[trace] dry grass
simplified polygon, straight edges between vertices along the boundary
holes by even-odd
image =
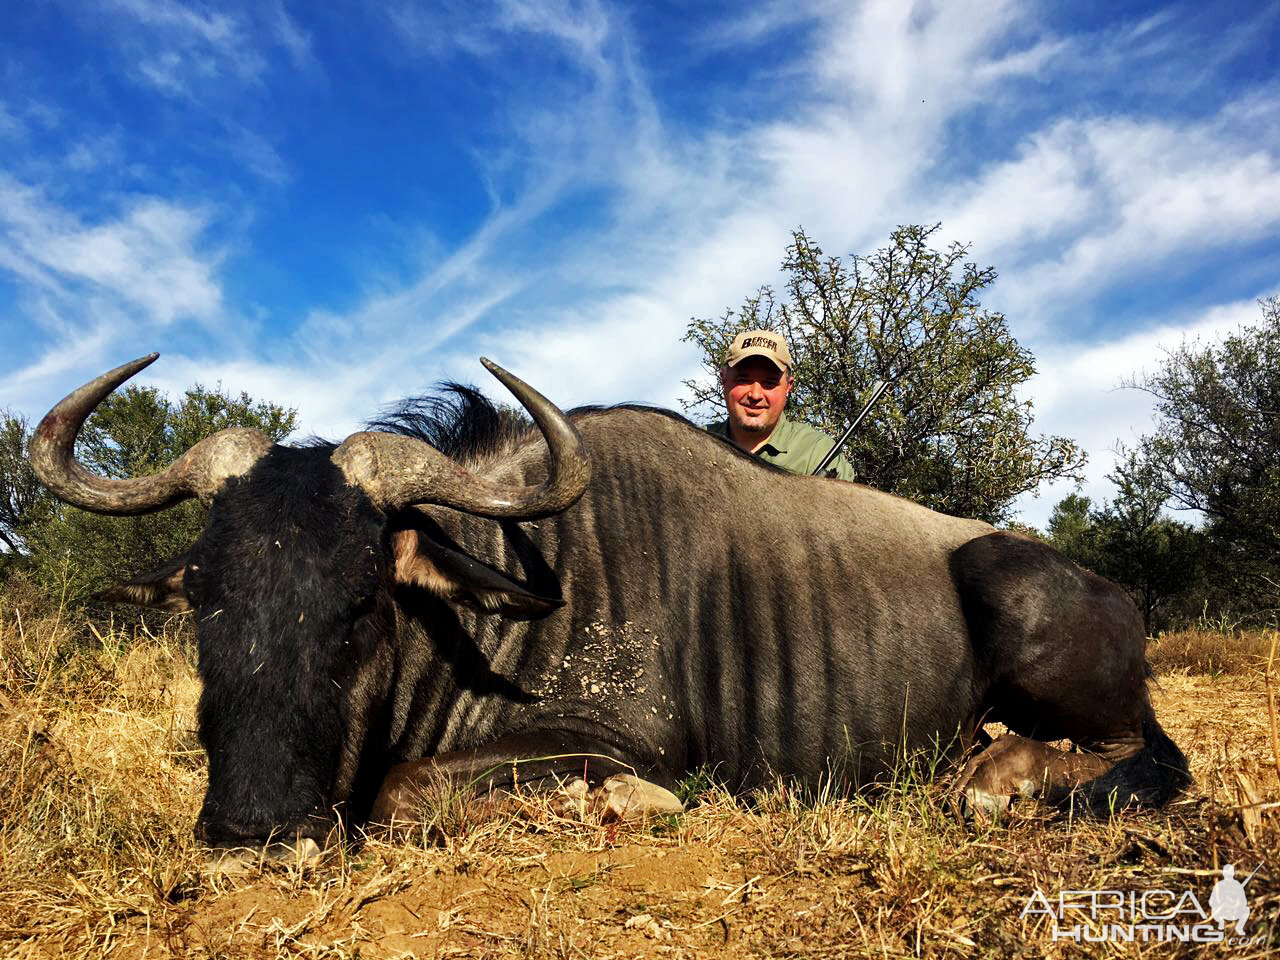
[[[420,834],[404,843],[342,841],[316,863],[258,862],[231,874],[213,872],[190,836],[204,784],[204,761],[193,733],[196,677],[174,631],[124,635],[53,615],[23,621],[10,603],[0,618],[0,957],[528,957],[1129,956],[1168,956],[1178,951],[1167,946],[1056,943],[1044,918],[1021,915],[1032,891],[1191,889],[1206,903],[1215,868],[1232,861],[1245,873],[1266,862],[1249,886],[1249,934],[1272,938],[1280,927],[1280,831],[1271,815],[1280,797],[1257,645],[1267,639],[1163,638],[1154,650],[1162,671],[1156,701],[1166,726],[1191,757],[1198,790],[1158,814],[1128,814],[1110,823],[1078,823],[1028,805],[1002,826],[967,826],[952,820],[943,801],[946,785],[908,771],[873,796],[804,798],[780,786],[746,803],[709,789],[690,813],[637,828],[567,819],[542,797],[468,800],[444,790],[429,805]],[[1186,955],[1266,956],[1277,950],[1266,940],[1250,949],[1184,946]]]
[[[1223,631],[1204,628],[1191,628],[1163,634],[1149,642],[1147,651],[1149,660],[1157,674],[1179,673],[1210,676],[1233,675],[1248,677],[1261,675],[1267,661],[1274,631]]]

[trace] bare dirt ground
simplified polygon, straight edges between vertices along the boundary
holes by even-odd
[[[428,807],[422,833],[401,844],[348,837],[314,863],[254,861],[227,873],[212,869],[190,834],[204,787],[204,760],[193,731],[197,680],[174,634],[127,636],[54,618],[21,625],[11,609],[0,621],[0,957],[431,957],[1270,956],[1280,952],[1280,790],[1262,661],[1269,637],[1202,635],[1167,638],[1152,653],[1160,673],[1154,696],[1161,721],[1190,757],[1197,787],[1158,814],[1127,812],[1108,823],[1084,822],[1027,803],[1000,826],[957,823],[944,804],[947,781],[907,773],[878,793],[849,799],[803,798],[780,786],[745,802],[705,789],[687,814],[636,827],[562,818],[540,797],[469,801],[442,794]],[[1241,878],[1262,864],[1248,886],[1250,944],[1084,943],[1054,938],[1055,919],[1026,908],[1037,890],[1051,901],[1067,890],[1191,891],[1203,906],[1224,864],[1235,863]],[[1056,925],[1092,922],[1077,910]]]

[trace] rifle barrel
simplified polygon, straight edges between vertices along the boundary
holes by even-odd
[[[874,385],[869,399],[857,416],[850,424],[828,453],[811,475],[817,476],[823,474],[834,460],[843,446],[867,415],[889,385],[888,381],[878,380]]]

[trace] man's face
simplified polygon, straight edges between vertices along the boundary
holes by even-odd
[[[747,357],[735,366],[722,369],[721,374],[722,385],[731,423],[741,431],[765,438],[772,432],[783,412],[792,384],[791,376],[782,373],[776,365],[764,357]]]

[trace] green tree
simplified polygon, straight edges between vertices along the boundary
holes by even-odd
[[[0,412],[0,550],[14,556],[25,552],[25,545],[19,529],[33,518],[47,495],[35,477],[27,458],[27,443],[30,433],[26,418],[6,412]]]
[[[207,510],[194,500],[154,513],[128,517],[101,516],[63,505],[45,495],[42,509],[30,510],[16,526],[26,557],[22,565],[42,588],[76,600],[182,554],[196,538],[204,525]],[[255,427],[278,441],[294,430],[296,412],[268,402],[256,401],[244,392],[237,396],[195,385],[175,403],[154,388],[130,387],[109,396],[87,420],[77,444],[77,456],[88,469],[116,478],[146,475],[161,471],[196,442],[226,427]],[[2,463],[7,474],[12,464]]]
[[[862,406],[869,386],[878,378],[894,384],[843,451],[864,483],[911,498],[943,512],[998,521],[1007,518],[1012,500],[1049,479],[1077,476],[1085,455],[1067,438],[1031,436],[1032,407],[1016,390],[1034,374],[1033,357],[1010,334],[1003,314],[982,308],[977,296],[995,280],[995,271],[967,261],[968,247],[957,243],[938,251],[929,246],[936,227],[899,226],[887,246],[868,256],[828,257],[801,229],[794,232],[782,266],[788,278],[782,296],[766,285],[741,306],[716,319],[691,319],[685,339],[701,348],[708,379],[685,382],[693,397],[683,405],[695,415],[725,411],[717,376],[729,343],[739,331],[758,327],[776,329],[789,339],[796,381],[788,414],[838,437]]]
[[[1180,601],[1185,605],[1201,580],[1206,556],[1205,535],[1189,524],[1172,519],[1164,513],[1167,496],[1147,464],[1131,452],[1109,477],[1118,489],[1117,496],[1094,516],[1095,537],[1094,570],[1124,586],[1142,613],[1148,635],[1166,624]]]
[[[1013,520],[1002,522],[999,529],[1011,533],[1042,542],[1049,542],[1045,533],[1034,526],[1021,521]]]
[[[1186,613],[1200,596],[1208,548],[1205,534],[1164,514],[1165,496],[1139,458],[1131,452],[1108,478],[1117,486],[1117,495],[1096,509],[1089,498],[1071,493],[1054,506],[1049,522],[1049,542],[1069,559],[1123,587],[1141,611],[1148,634],[1166,625],[1173,616]]]
[[[1095,525],[1090,498],[1074,493],[1065,497],[1054,506],[1048,522],[1048,540],[1054,547],[1074,562],[1089,569],[1095,569],[1096,563],[1098,532]]]
[[[1139,455],[1172,506],[1204,513],[1207,535],[1216,542],[1220,562],[1214,576],[1239,606],[1272,611],[1277,605],[1277,559],[1280,555],[1280,299],[1261,300],[1262,319],[1258,324],[1244,327],[1216,344],[1184,343],[1167,354],[1157,372],[1128,382],[1155,397],[1155,430],[1141,440]]]

